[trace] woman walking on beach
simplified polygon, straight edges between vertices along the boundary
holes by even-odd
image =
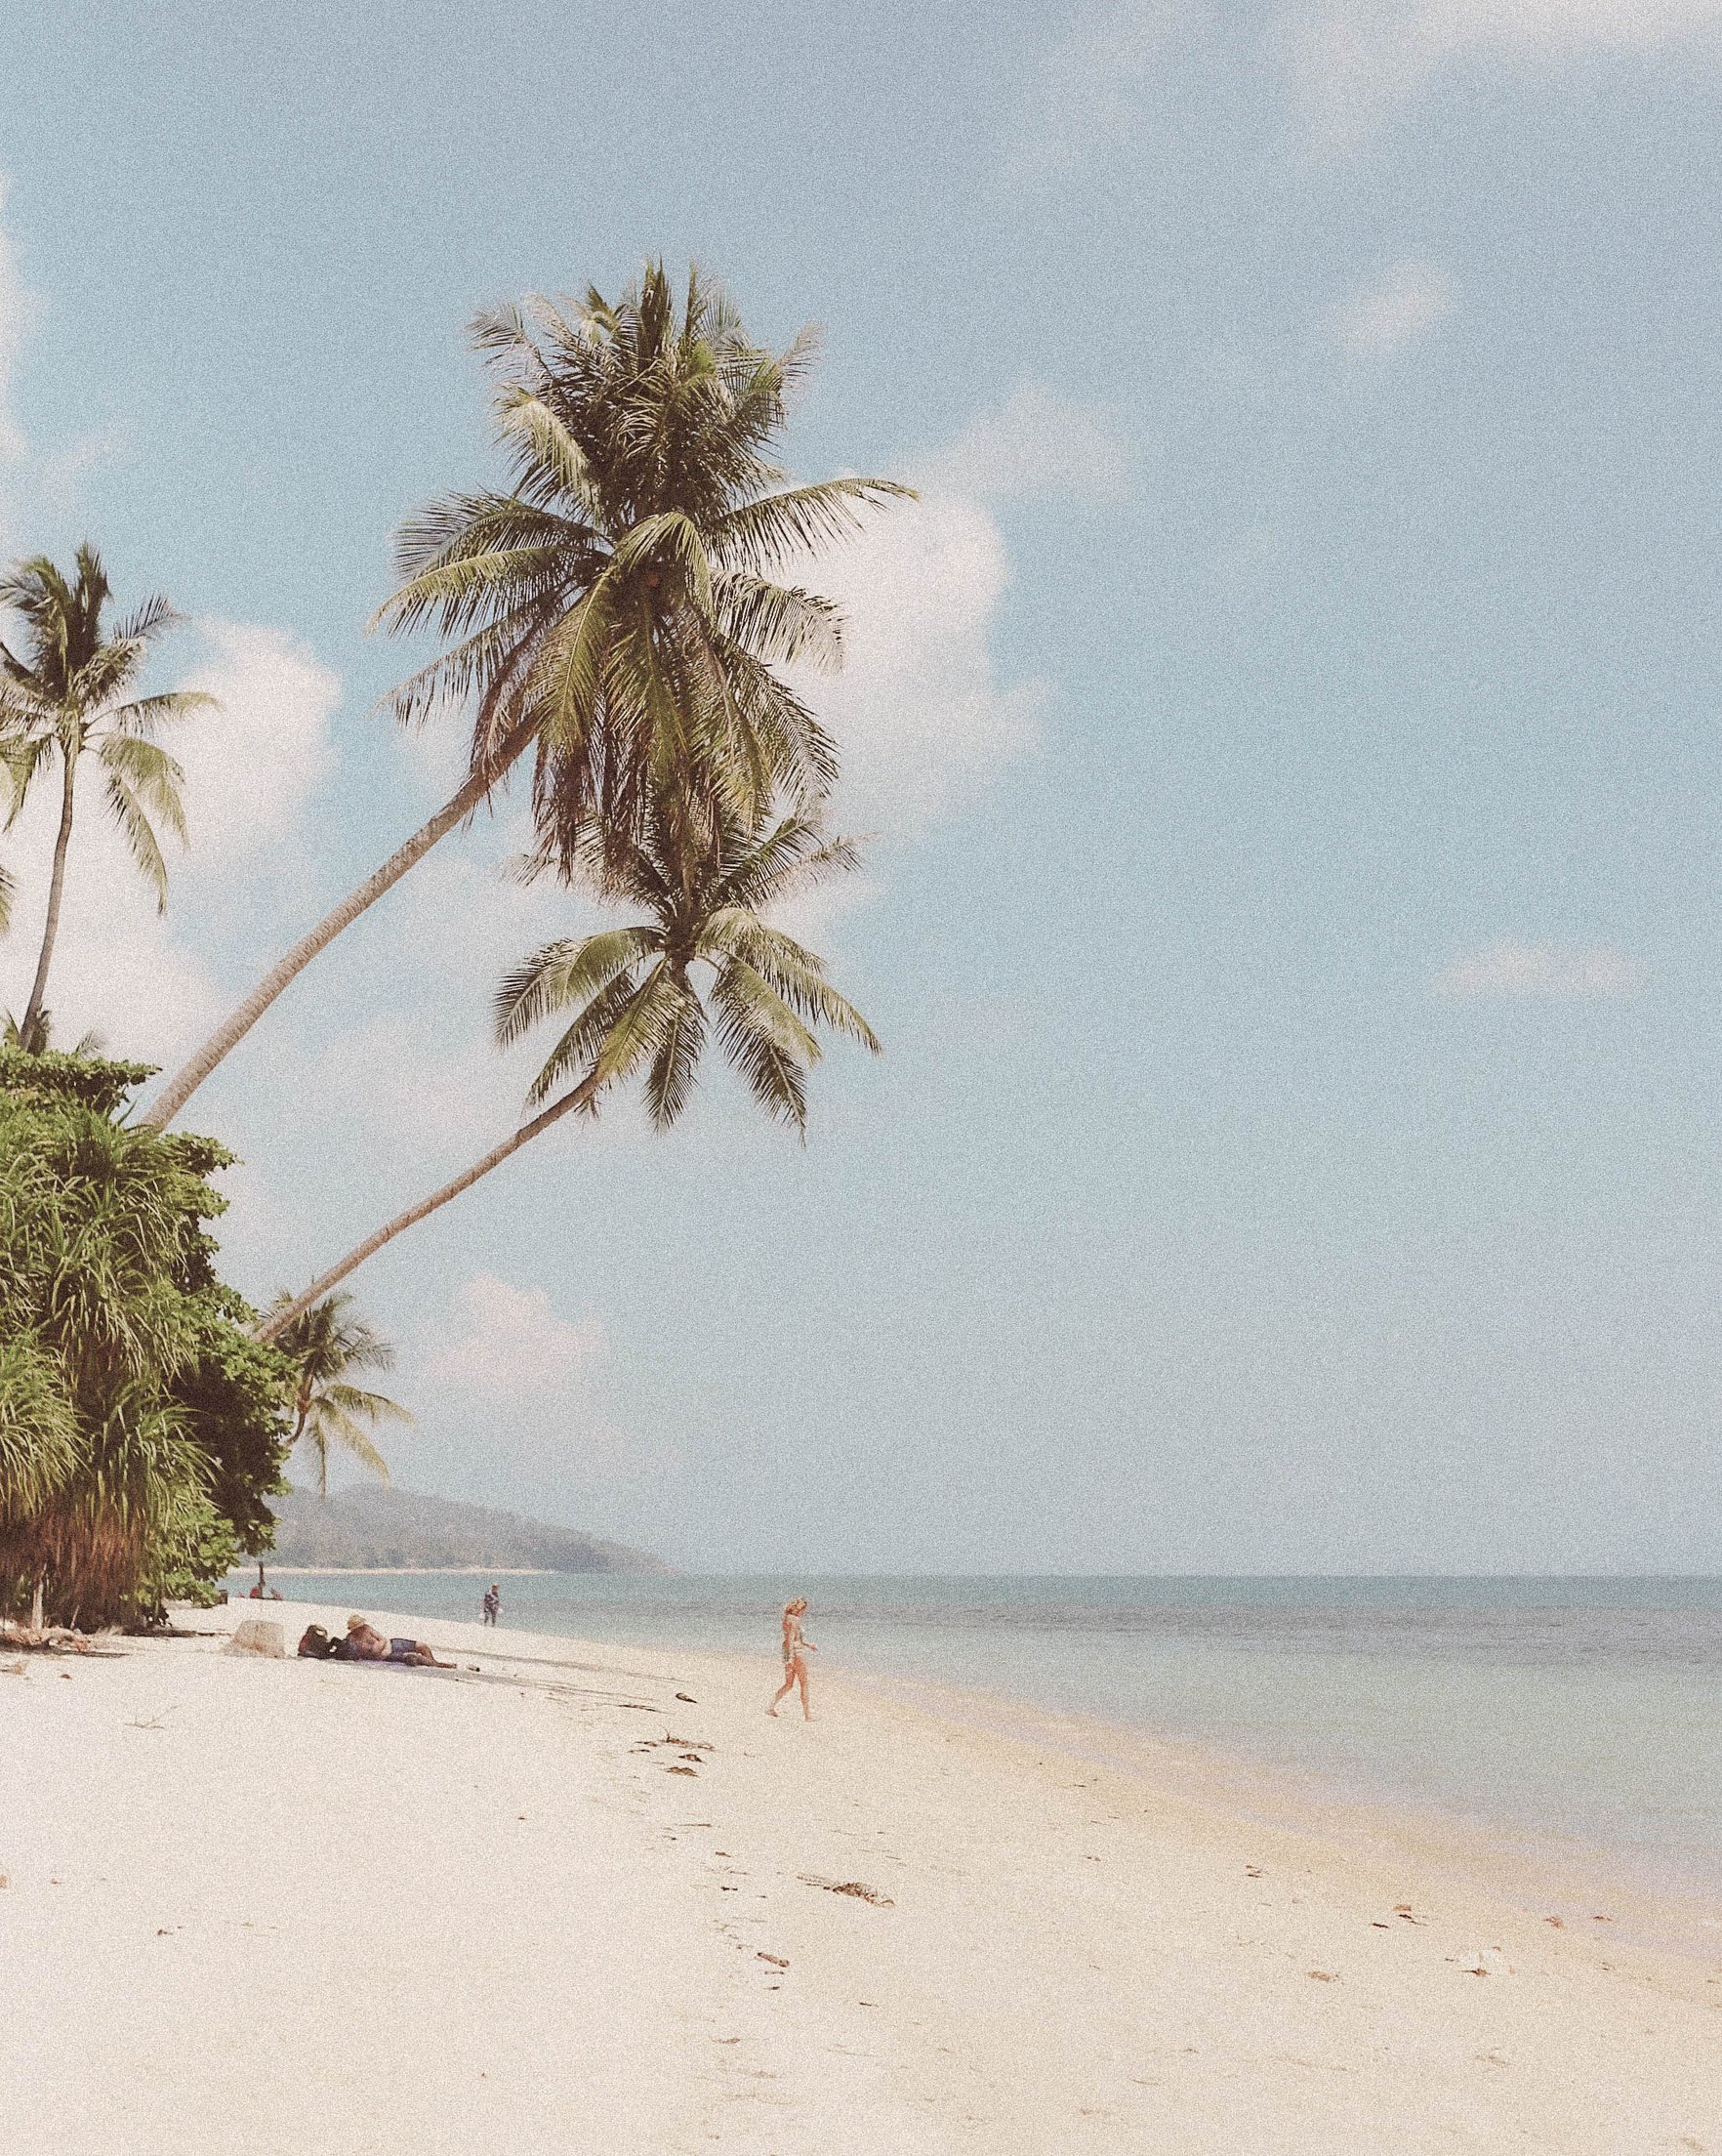
[[[785,1679],[766,1713],[776,1716],[779,1703],[799,1685],[804,1720],[812,1721],[808,1692],[809,1674],[805,1656],[817,1650],[816,1644],[803,1638],[802,1621],[807,1605],[805,1597],[799,1597],[786,1604],[782,1620],[782,1651]]]

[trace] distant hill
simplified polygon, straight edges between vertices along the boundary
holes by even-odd
[[[398,1488],[360,1488],[336,1493],[324,1502],[311,1493],[296,1492],[275,1502],[277,1529],[274,1562],[312,1569],[529,1567],[568,1573],[655,1572],[666,1569],[656,1557],[578,1531],[550,1525],[504,1513]]]

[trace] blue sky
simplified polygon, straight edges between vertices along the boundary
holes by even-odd
[[[477,305],[627,278],[649,251],[721,274],[763,338],[823,322],[828,355],[795,421],[794,462],[915,477],[924,494],[827,569],[854,618],[854,663],[828,705],[848,756],[840,820],[876,835],[864,883],[809,923],[888,1050],[824,1065],[806,1150],[759,1125],[720,1077],[666,1142],[625,1112],[535,1150],[359,1276],[420,1426],[397,1453],[404,1480],[612,1532],[697,1567],[1141,1570],[1709,1569],[1722,1563],[1718,631],[1718,152],[1722,0],[1286,0],[1241,8],[637,7],[22,5],[10,13],[0,154],[0,543],[9,552],[99,539],[122,593],[165,588],[193,619],[168,659],[226,707],[184,741],[197,835],[158,925],[94,825],[80,846],[58,1008],[125,1051],[170,1062],[285,940],[434,806],[458,745],[397,738],[368,709],[410,655],[363,635],[396,518],[432,491],[491,473],[481,384],[461,331]],[[191,1118],[241,1151],[225,1238],[250,1291],[296,1283],[508,1127],[527,1071],[487,1049],[483,1012],[497,973],[582,909],[497,881],[517,826],[512,811],[439,852],[299,984],[197,1099]],[[15,1005],[27,970],[45,833],[37,814],[4,848],[26,894],[0,974]]]

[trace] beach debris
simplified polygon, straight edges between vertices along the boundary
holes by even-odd
[[[10,1885],[10,1880],[9,1875],[0,1870],[0,1889],[6,1889]]]
[[[1479,1949],[1457,1965],[1465,1972],[1480,1976],[1514,1973],[1512,1967],[1507,1962],[1503,1950],[1497,1946],[1488,1946]]]
[[[1592,1921],[1598,1923],[1611,1923],[1615,1921],[1612,1916],[1606,1915],[1593,1915]]]
[[[1310,1978],[1329,1983],[1339,1980],[1337,1972],[1333,1972],[1312,1969],[1306,1972]]]
[[[53,1626],[37,1631],[26,1625],[9,1620],[0,1620],[0,1644],[28,1651],[71,1652],[82,1654],[97,1652],[96,1637],[64,1627]]]
[[[163,1730],[166,1726],[165,1717],[176,1711],[175,1704],[162,1709],[159,1717],[137,1717],[132,1719],[126,1726],[143,1730]]]
[[[1544,1922],[1551,1927],[1557,1928],[1564,1928],[1564,1921],[1559,1915],[1550,1915],[1545,1917]]]
[[[790,1966],[789,1960],[764,1952],[761,1950],[757,1952],[757,1958],[780,1969],[787,1969]]]
[[[879,1907],[891,1907],[895,1905],[890,1897],[859,1881],[838,1881],[819,1875],[798,1874],[801,1883],[826,1891],[860,1899]]]
[[[282,1624],[275,1620],[248,1617],[240,1621],[226,1651],[229,1655],[254,1655],[267,1658],[286,1659],[286,1650]]]
[[[1382,1920],[1372,1920],[1372,1928],[1386,1929],[1392,1929],[1391,1926]]]
[[[698,1704],[696,1697],[679,1691],[675,1694],[676,1700],[683,1703]]]
[[[667,1767],[666,1771],[670,1773],[697,1779],[697,1770],[690,1765],[673,1763]]]
[[[1403,1922],[1414,1925],[1420,1925],[1425,1921],[1414,1914],[1412,1905],[1408,1903],[1394,1905],[1394,1915]]]
[[[0,1674],[14,1675],[20,1677],[27,1677],[28,1671],[27,1665],[21,1657],[14,1661],[0,1665]]]
[[[1247,1875],[1251,1878],[1258,1879],[1264,1876],[1262,1868],[1252,1864],[1247,1864],[1245,1868]]]

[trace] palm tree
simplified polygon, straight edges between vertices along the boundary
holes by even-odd
[[[19,1019],[9,1011],[0,1013],[0,1045],[33,1055],[45,1055],[54,1049],[53,1013],[45,1007],[39,1010],[27,1035]],[[88,1029],[72,1046],[69,1053],[76,1057],[101,1057],[105,1051],[104,1037],[96,1029]]]
[[[532,954],[503,984],[495,1004],[498,1041],[511,1044],[555,1014],[573,1014],[529,1091],[527,1104],[540,1110],[462,1174],[366,1238],[298,1297],[269,1312],[259,1333],[269,1341],[377,1251],[468,1189],[565,1115],[595,1112],[605,1089],[639,1073],[653,1128],[666,1131],[686,1107],[709,1029],[767,1115],[805,1134],[805,1072],[823,1054],[815,1025],[847,1034],[878,1054],[880,1044],[864,1018],[827,980],[822,960],[762,917],[770,906],[857,863],[848,840],[823,840],[814,824],[798,814],[742,818],[720,801],[689,846],[689,818],[658,807],[644,835],[620,850],[606,835],[591,829],[576,862],[610,899],[628,899],[648,916],[638,925],[554,942]],[[560,861],[541,853],[530,870],[560,869]]]
[[[61,810],[51,871],[43,937],[33,983],[18,1029],[21,1038],[32,1039],[43,1006],[59,929],[79,767],[88,751],[102,767],[106,802],[142,873],[165,908],[167,873],[155,824],[185,840],[181,767],[152,737],[157,727],[214,702],[202,692],[181,690],[140,697],[133,694],[154,643],[179,618],[164,598],[153,597],[109,630],[102,619],[112,594],[98,554],[87,544],[78,548],[70,580],[46,557],[30,557],[0,577],[0,607],[10,608],[24,624],[21,655],[0,642],[0,747],[12,780],[10,822],[16,820],[35,777],[57,760],[61,777]]]
[[[418,725],[449,701],[473,700],[468,779],[445,806],[278,962],[151,1103],[144,1122],[161,1129],[305,966],[485,800],[526,751],[534,750],[533,804],[542,844],[568,864],[596,823],[620,850],[639,836],[650,797],[673,777],[693,801],[716,789],[746,815],[777,791],[807,807],[830,785],[836,756],[821,726],[775,668],[797,660],[833,668],[841,661],[841,615],[829,600],[772,578],[777,568],[857,528],[863,508],[909,491],[888,481],[848,477],[793,486],[773,460],[790,392],[812,365],[817,342],[807,331],[775,355],[753,343],[723,292],[691,270],[680,307],[660,262],[613,305],[595,290],[561,308],[542,298],[477,317],[472,335],[495,381],[493,412],[512,485],[442,497],[409,519],[396,538],[397,589],[372,622],[394,634],[433,625],[453,643],[386,699],[400,722]]]
[[[386,1370],[393,1366],[394,1350],[363,1320],[351,1314],[352,1296],[342,1293],[289,1311],[290,1297],[281,1295],[265,1325],[266,1334],[296,1364],[294,1443],[307,1439],[317,1455],[319,1497],[327,1499],[329,1450],[338,1445],[387,1483],[390,1468],[363,1426],[384,1422],[412,1423],[412,1413],[392,1400],[346,1382],[348,1373],[359,1370]]]

